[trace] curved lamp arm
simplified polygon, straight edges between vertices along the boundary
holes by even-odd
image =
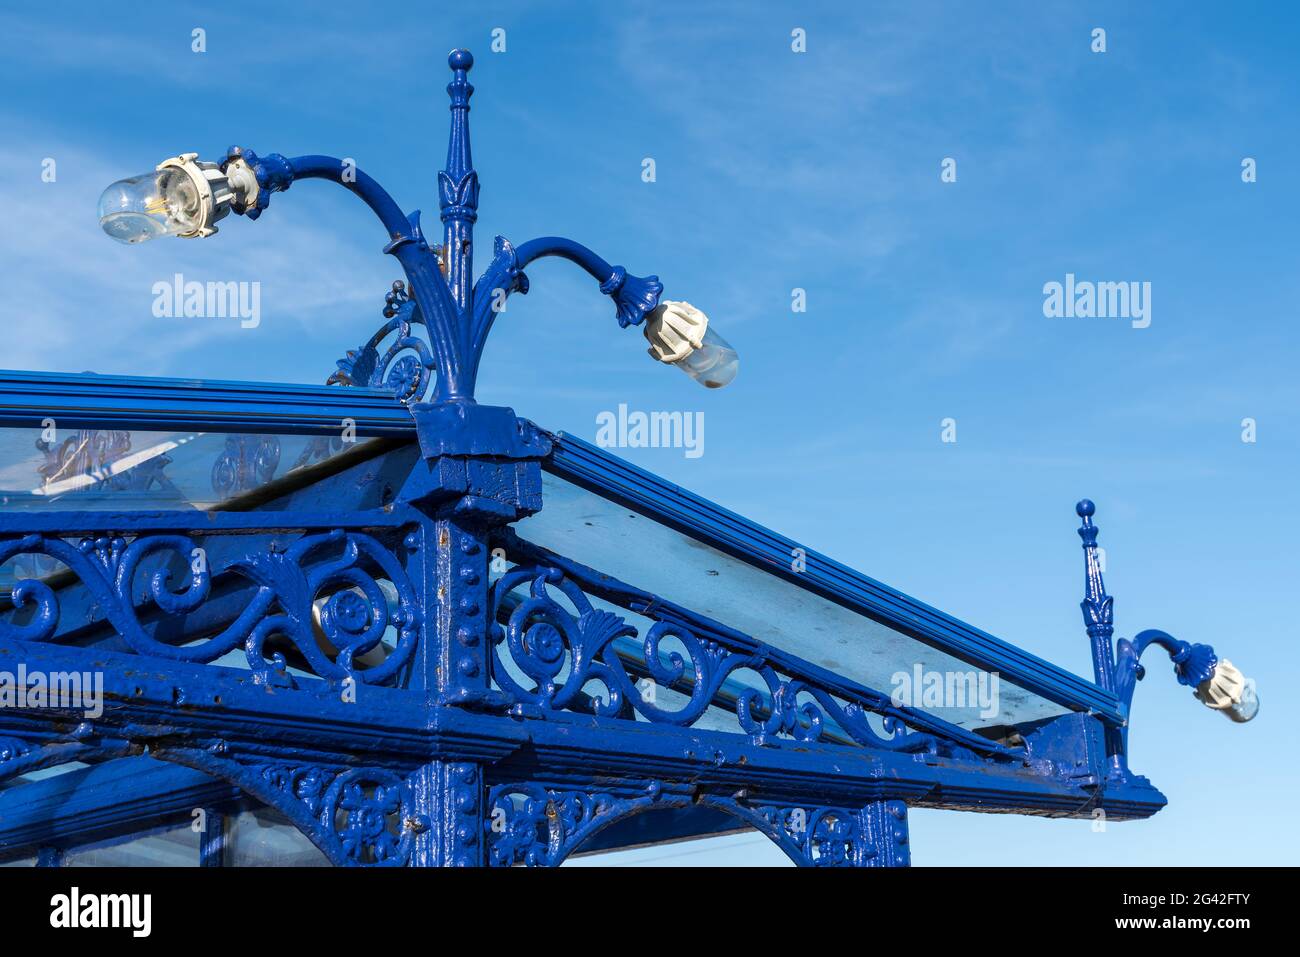
[[[234,205],[233,210],[255,220],[268,206],[271,194],[285,191],[298,179],[322,179],[339,184],[361,198],[380,220],[389,236],[389,242],[383,249],[401,262],[410,285],[412,295],[421,311],[433,345],[433,359],[437,369],[436,388],[447,397],[463,394],[463,365],[460,359],[458,310],[442,272],[437,255],[429,246],[421,230],[418,211],[406,217],[388,192],[375,180],[359,168],[336,157],[313,155],[287,158],[279,154],[258,155],[251,150],[233,147],[227,153],[226,164],[243,163],[254,173],[258,187],[252,201]],[[471,383],[466,394],[473,394]]]
[[[1197,699],[1210,708],[1224,712],[1229,718],[1237,722],[1247,722],[1257,714],[1259,706],[1253,679],[1246,679],[1227,659],[1220,659],[1210,645],[1182,641],[1161,630],[1149,629],[1137,634],[1133,640],[1121,639],[1116,644],[1116,691],[1126,710],[1130,708],[1137,681],[1143,680],[1145,669],[1139,660],[1150,645],[1158,645],[1166,651],[1174,665],[1175,674],[1179,683],[1192,688]]]
[[[483,350],[497,314],[504,310],[506,298],[513,293],[527,294],[530,284],[524,270],[529,264],[546,257],[563,258],[578,265],[599,282],[599,291],[614,300],[619,326],[639,325],[658,305],[664,287],[656,275],[639,277],[629,274],[624,267],[612,265],[586,246],[561,237],[545,237],[528,241],[516,248],[502,236],[495,238],[494,259],[476,283],[471,298],[473,308],[466,353],[470,361],[468,380],[472,390]]]
[[[344,186],[364,201],[382,222],[392,242],[411,238],[411,224],[391,195],[374,179],[351,163],[335,157],[320,155],[310,155],[288,158],[276,153],[261,156],[246,148],[232,147],[227,151],[226,165],[242,161],[254,172],[258,187],[252,203],[237,204],[233,210],[255,221],[268,206],[271,194],[287,190],[294,181],[304,179],[325,179]]]
[[[614,300],[616,307],[616,317],[621,327],[640,324],[648,313],[658,305],[663,286],[656,276],[638,277],[629,275],[624,267],[611,265],[587,247],[562,237],[543,237],[523,243],[517,250],[518,266],[521,270],[540,258],[555,257],[565,259],[578,265],[600,283],[600,291]]]

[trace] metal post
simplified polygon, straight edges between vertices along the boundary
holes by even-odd
[[[1086,591],[1081,606],[1088,636],[1090,640],[1096,683],[1106,691],[1114,693],[1113,611],[1113,600],[1105,591],[1097,543],[1098,528],[1091,521],[1096,506],[1085,498],[1076,505],[1076,513],[1083,521],[1077,532],[1082,540],[1086,567]]]
[[[454,50],[447,59],[454,75],[446,90],[450,98],[451,126],[446,169],[438,175],[441,218],[444,228],[443,260],[452,297],[461,310],[469,311],[473,278],[473,226],[477,218],[479,184],[472,162],[468,118],[473,87],[469,82],[467,75],[474,62],[469,50]]]
[[[906,803],[895,800],[883,800],[868,803],[859,813],[859,830],[865,837],[857,864],[864,867],[903,867],[910,866],[909,830]]]
[[[224,867],[225,831],[225,815],[215,808],[207,807],[203,809],[204,826],[200,833],[199,860],[200,867]]]
[[[473,527],[472,521],[433,516],[420,525],[417,561],[423,608],[421,680],[429,709],[479,696],[488,687],[485,661],[488,556],[485,535]],[[416,839],[412,866],[478,866],[483,863],[482,806],[484,798],[482,770],[476,763],[434,760],[413,774],[412,783],[415,805],[428,822]]]
[[[64,866],[65,851],[63,849],[46,846],[42,846],[37,851],[35,867],[60,867]]]
[[[1116,689],[1115,672],[1113,600],[1106,592],[1097,540],[1099,528],[1091,522],[1096,508],[1092,501],[1085,499],[1076,504],[1076,514],[1083,520],[1078,532],[1083,544],[1086,572],[1085,597],[1080,605],[1090,642],[1096,683],[1106,691],[1114,693]],[[1123,779],[1127,774],[1125,754],[1127,729],[1107,726],[1104,731],[1105,748],[1108,764],[1108,775]]]

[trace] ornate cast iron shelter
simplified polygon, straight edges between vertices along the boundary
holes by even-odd
[[[545,255],[569,259],[592,275],[626,327],[663,314],[657,277],[639,278],[565,238],[497,243],[487,272],[472,283],[473,232],[479,193],[468,133],[470,54],[453,51],[449,160],[438,178],[443,240],[435,245],[372,178],[328,156],[285,157],[232,148],[221,165],[172,160],[216,185],[207,198],[253,220],[298,179],[327,178],[355,192],[379,217],[406,278],[387,293],[379,331],[340,361],[328,387],[19,372],[0,375],[0,673],[10,676],[0,713],[0,859],[222,863],[313,862],[370,866],[559,864],[570,854],[754,827],[801,865],[897,866],[909,863],[907,808],[926,807],[1122,820],[1152,816],[1166,798],[1127,765],[1125,732],[1141,653],[1153,642],[1170,652],[1178,680],[1240,720],[1253,714],[1253,690],[1209,648],[1148,630],[1114,648],[1111,600],[1103,589],[1092,503],[1079,502],[1087,586],[1082,608],[1096,675],[1089,682],[583,442],[473,400],[479,358],[501,300],[529,289],[525,267]],[[890,696],[891,674],[914,666],[933,673],[997,673],[1001,691],[996,718],[973,706],[936,709]],[[198,236],[227,210],[212,204]],[[103,707],[84,707],[99,680]]]

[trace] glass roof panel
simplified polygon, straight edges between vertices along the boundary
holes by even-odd
[[[36,428],[4,427],[0,429],[0,511],[71,509],[82,511],[240,507],[240,499],[267,491],[283,480],[311,481],[313,469],[347,455],[364,457],[384,450],[393,440],[337,435],[299,435],[102,429],[44,430]]]
[[[981,675],[978,667],[806,588],[740,560],[664,524],[549,473],[543,473],[543,510],[514,526],[522,538],[749,635],[769,645],[887,695],[909,693],[906,703],[966,729],[993,728],[1066,714],[1069,710],[1000,676]]]

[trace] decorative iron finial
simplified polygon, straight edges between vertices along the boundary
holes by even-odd
[[[444,224],[443,255],[448,283],[454,299],[462,309],[468,309],[473,278],[472,261],[472,230],[477,217],[479,183],[473,168],[468,117],[473,87],[468,80],[468,72],[473,66],[473,56],[468,50],[456,49],[449,54],[448,63],[454,75],[446,88],[450,99],[451,123],[446,168],[438,174],[441,219]]]
[[[1086,570],[1085,597],[1081,604],[1086,630],[1091,642],[1095,679],[1098,685],[1108,691],[1114,691],[1114,661],[1112,645],[1113,627],[1113,599],[1106,594],[1097,544],[1098,528],[1091,522],[1096,508],[1092,501],[1085,499],[1076,504],[1076,513],[1083,521],[1077,532],[1083,542]]]

